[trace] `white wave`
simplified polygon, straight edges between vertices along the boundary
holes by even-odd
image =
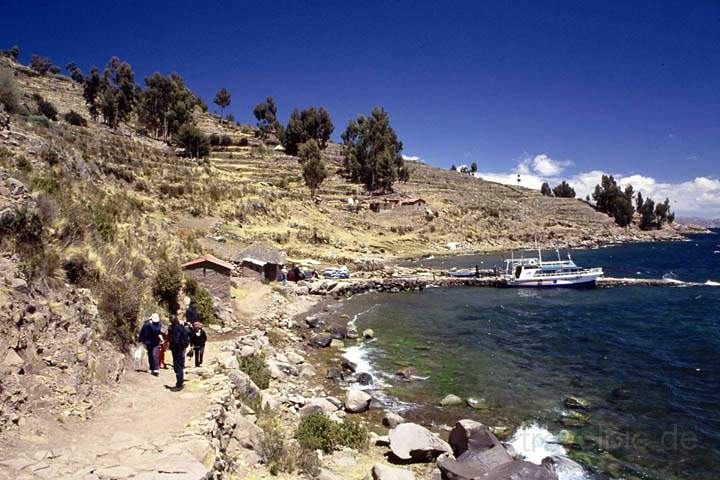
[[[720,286],[720,282],[713,281],[711,280],[707,280],[704,284],[704,285],[709,286]]]
[[[347,347],[343,355],[344,358],[356,365],[356,373],[373,373],[373,369],[371,364],[367,357],[367,350],[361,345],[352,345],[354,346]]]
[[[379,304],[375,304],[367,309],[354,315],[352,319],[348,321],[347,325],[349,329],[350,328],[356,329],[357,327],[357,322],[360,317],[368,313],[374,309],[379,306]]]
[[[567,450],[559,444],[557,438],[548,430],[536,424],[531,424],[519,428],[511,438],[509,443],[513,448],[517,452],[524,457],[527,461],[540,465],[543,459],[553,456],[562,457],[566,457]],[[585,471],[572,461],[568,461],[561,464],[557,472],[559,480],[589,480],[589,477]]]
[[[531,424],[519,428],[512,437],[509,443],[515,450],[529,461],[536,464],[541,464],[542,460],[547,457],[557,455],[564,455],[567,453],[564,447],[557,443],[556,437],[546,429],[536,424]]]

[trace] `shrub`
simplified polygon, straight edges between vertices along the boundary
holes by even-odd
[[[142,291],[141,285],[136,282],[122,278],[110,278],[101,283],[98,308],[106,317],[108,321],[106,331],[108,338],[118,343],[121,347],[126,348],[133,343],[138,327],[138,320]]]
[[[52,63],[50,59],[45,57],[42,57],[34,53],[31,58],[30,68],[34,70],[41,75],[45,75],[50,69],[52,67]]]
[[[346,419],[343,423],[338,425],[338,441],[339,445],[359,450],[367,448],[369,435],[368,430],[358,420],[350,419]]]
[[[78,285],[84,288],[98,279],[98,272],[84,254],[77,253],[72,255],[63,262],[62,267],[65,273],[67,280],[72,284]]]
[[[327,453],[333,452],[338,443],[338,431],[337,424],[321,413],[313,413],[303,417],[298,425],[295,437],[303,448],[307,450],[321,450]]]
[[[19,113],[20,107],[18,89],[12,72],[8,69],[4,68],[0,68],[0,104],[2,104],[9,113]]]
[[[211,134],[208,139],[211,146],[219,146],[220,144],[220,137],[216,134]]]
[[[257,452],[262,462],[267,465],[271,474],[276,475],[281,472],[291,472],[295,470],[295,466],[296,454],[290,446],[288,441],[278,425],[277,420],[271,418],[258,420],[258,425],[263,431],[258,443]]]
[[[175,137],[176,143],[184,149],[187,154],[195,158],[201,158],[209,156],[209,150],[210,142],[208,137],[196,127],[191,125],[184,125],[180,129]]]
[[[253,355],[241,358],[240,362],[240,370],[246,373],[257,386],[261,389],[265,389],[269,387],[270,379],[271,378],[269,370],[267,368],[264,357],[258,354]]]
[[[249,145],[249,141],[246,137],[242,137],[238,142],[238,145],[241,146],[247,146]]]
[[[326,453],[330,453],[338,447],[343,446],[361,450],[367,446],[368,438],[368,430],[357,421],[348,421],[341,423],[337,423],[320,413],[313,413],[302,418],[296,431],[295,437],[303,449],[307,451],[322,450]]]
[[[179,305],[178,296],[182,288],[182,275],[178,264],[170,261],[165,261],[160,266],[153,282],[152,291],[153,295],[159,303],[167,308],[170,314],[176,314],[179,309]]]
[[[227,135],[223,135],[220,139],[220,145],[223,146],[231,146],[232,144],[232,139],[231,137]]]
[[[29,209],[25,207],[15,209],[13,219],[10,223],[0,226],[0,233],[2,236],[13,237],[18,248],[23,249],[33,249],[42,244],[43,230],[43,225],[41,217],[36,211]]]
[[[45,161],[49,166],[57,165],[60,161],[60,156],[57,151],[49,147],[45,147],[41,150],[40,155],[41,159]]]
[[[185,292],[195,303],[196,312],[203,323],[216,323],[217,319],[214,313],[214,307],[212,297],[206,288],[200,285],[191,277],[185,277]]]
[[[74,126],[87,127],[87,121],[82,115],[72,110],[66,113],[65,113],[63,117],[66,122]]]

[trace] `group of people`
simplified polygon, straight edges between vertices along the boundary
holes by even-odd
[[[186,320],[184,324],[180,322],[177,315],[170,315],[170,323],[166,328],[162,325],[159,313],[153,313],[150,318],[143,323],[137,340],[146,347],[150,374],[159,376],[159,369],[166,368],[165,361],[165,352],[169,349],[172,354],[173,367],[176,377],[176,384],[172,387],[168,386],[169,390],[178,391],[183,389],[184,383],[185,358],[195,356],[195,367],[200,367],[203,362],[204,353],[207,336],[203,328],[196,310],[195,302],[191,301],[185,313]],[[189,346],[193,347],[185,354]]]
[[[313,280],[319,278],[318,272],[314,269],[306,274],[307,273],[303,272],[297,264],[291,266],[289,271],[286,266],[283,266],[280,272],[278,280],[283,281],[284,285],[288,281],[296,282],[307,279]]]

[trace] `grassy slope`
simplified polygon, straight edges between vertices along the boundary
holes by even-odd
[[[128,246],[132,254],[151,259],[140,250],[154,243],[142,241],[146,234],[174,247],[175,252],[187,255],[209,250],[227,258],[255,240],[267,240],[286,250],[293,257],[317,258],[331,262],[367,257],[413,256],[447,252],[447,242],[460,242],[466,252],[528,245],[534,238],[551,243],[579,245],[635,238],[646,235],[633,228],[626,230],[617,228],[608,218],[580,200],[543,197],[538,191],[484,181],[419,163],[411,163],[411,182],[396,185],[397,194],[425,199],[434,216],[424,210],[402,209],[377,215],[367,208],[368,197],[358,185],[348,183],[339,173],[343,147],[332,144],[325,153],[331,175],[322,186],[319,203],[313,202],[302,182],[298,160],[266,146],[238,128],[220,125],[212,115],[198,114],[198,125],[209,133],[227,133],[235,139],[248,138],[248,147],[223,147],[214,150],[209,160],[200,162],[175,157],[171,149],[124,126],[116,133],[92,121],[87,129],[56,122],[48,129],[31,122],[15,122],[12,140],[6,143],[18,155],[25,155],[34,163],[34,175],[55,175],[37,157],[44,145],[51,145],[63,154],[62,174],[73,186],[70,196],[82,193],[73,179],[84,177],[80,164],[88,165],[91,173],[86,175],[95,188],[129,206],[121,223],[141,240]],[[61,113],[73,109],[88,117],[79,87],[65,78],[35,77],[18,68],[18,80],[25,93],[38,92],[55,104]],[[364,202],[359,212],[349,206],[347,199],[352,196]]]

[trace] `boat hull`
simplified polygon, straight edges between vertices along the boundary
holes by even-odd
[[[561,278],[529,279],[517,279],[513,278],[509,279],[505,279],[505,286],[512,288],[590,288],[596,285],[597,276],[584,276],[579,278],[565,279]]]

